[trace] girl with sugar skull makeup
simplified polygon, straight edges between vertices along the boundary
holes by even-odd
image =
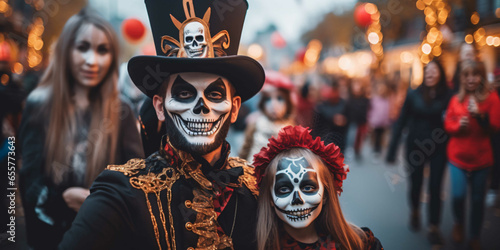
[[[267,148],[263,148],[254,158],[255,173],[260,190],[257,225],[257,244],[259,250],[270,249],[383,249],[381,244],[368,228],[361,228],[349,223],[344,218],[339,203],[338,196],[342,191],[342,183],[348,171],[348,166],[343,163],[344,158],[338,147],[332,143],[326,146],[319,137],[313,140],[309,129],[299,126],[287,126],[280,131],[277,138],[270,138]]]

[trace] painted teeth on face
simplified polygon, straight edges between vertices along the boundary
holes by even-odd
[[[217,120],[209,119],[198,120],[190,119],[184,120],[178,115],[174,115],[176,124],[177,123],[178,127],[182,127],[185,133],[191,136],[208,136],[216,133],[221,126],[222,119],[225,114],[222,114]]]
[[[314,209],[313,208],[310,208],[306,209],[300,209],[289,211],[284,212],[288,215],[294,216],[297,217],[302,217],[307,215],[311,213]]]
[[[309,214],[307,214],[300,216],[286,215],[288,219],[294,222],[299,221],[306,220],[311,216],[310,212]]]
[[[312,213],[319,205],[314,207],[301,209],[289,210],[284,210],[277,208],[280,211],[285,214],[288,219],[293,222],[305,220],[309,218],[312,214]]]

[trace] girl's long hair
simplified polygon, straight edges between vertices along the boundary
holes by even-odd
[[[347,222],[344,217],[339,204],[337,193],[334,187],[334,179],[331,172],[327,168],[321,158],[305,148],[292,148],[277,155],[270,163],[262,180],[259,197],[257,217],[257,240],[258,250],[280,249],[280,241],[279,228],[282,224],[275,211],[271,193],[273,185],[274,178],[279,160],[283,157],[298,157],[302,156],[313,165],[317,164],[319,171],[319,175],[324,186],[324,196],[323,207],[321,212],[314,222],[315,227],[318,233],[330,235],[335,242],[340,243],[342,249],[363,249],[366,236],[360,228]]]
[[[481,83],[474,92],[473,95],[478,102],[482,102],[487,98],[489,94],[488,83],[486,76],[486,71],[484,63],[480,61],[467,60],[461,63],[460,74],[460,84],[459,91],[457,95],[460,102],[463,102],[466,95],[468,94],[465,88],[465,84],[464,73],[470,70],[475,74],[480,75],[481,79]]]
[[[76,108],[73,100],[76,82],[70,71],[71,57],[77,35],[88,25],[92,25],[104,32],[110,44],[109,48],[112,56],[112,61],[108,72],[100,83],[90,91],[89,96],[91,119],[87,137],[85,186],[89,187],[97,175],[109,164],[115,162],[119,127],[120,102],[116,85],[118,77],[118,42],[116,34],[110,24],[102,18],[84,9],[69,19],[65,25],[59,38],[54,47],[52,58],[42,78],[39,87],[34,91],[49,91],[41,107],[47,112],[49,121],[46,132],[44,152],[45,158],[45,173],[57,184],[61,184],[71,169],[71,159],[75,152],[75,140],[80,130],[76,120]]]

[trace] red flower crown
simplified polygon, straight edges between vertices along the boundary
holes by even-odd
[[[260,187],[266,169],[271,161],[280,153],[291,148],[305,148],[310,150],[322,159],[334,177],[336,190],[340,193],[342,192],[343,179],[345,181],[347,172],[349,172],[348,165],[343,163],[344,157],[340,150],[340,148],[333,143],[331,143],[325,146],[324,142],[318,137],[314,140],[310,134],[311,129],[300,126],[286,126],[280,130],[277,137],[270,138],[267,147],[263,147],[260,152],[254,155],[255,174],[257,179],[257,186]]]

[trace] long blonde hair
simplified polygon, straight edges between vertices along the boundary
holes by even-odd
[[[273,185],[274,178],[279,160],[284,157],[295,157],[304,156],[306,160],[312,164],[318,164],[320,176],[324,186],[325,193],[322,211],[314,223],[318,233],[322,233],[330,235],[335,242],[340,243],[342,249],[363,249],[364,245],[363,241],[366,237],[362,230],[358,227],[347,222],[344,217],[339,204],[337,193],[334,187],[334,179],[332,174],[324,164],[320,157],[316,155],[309,150],[304,148],[291,148],[278,154],[270,163],[263,178],[260,189],[257,215],[257,242],[258,250],[280,249],[280,237],[278,228],[282,222],[279,219],[273,207],[273,202],[271,192]]]
[[[79,131],[76,119],[76,110],[73,98],[75,82],[70,70],[72,50],[78,33],[87,25],[92,25],[104,32],[110,44],[109,48],[112,56],[112,60],[109,71],[100,83],[90,91],[89,96],[91,119],[88,135],[86,158],[85,186],[89,187],[97,175],[104,169],[106,165],[115,162],[118,137],[119,123],[120,101],[116,85],[118,77],[118,42],[116,34],[110,24],[100,17],[84,9],[69,19],[65,25],[55,46],[51,60],[36,91],[48,90],[47,99],[43,102],[42,107],[50,116],[46,132],[44,152],[45,158],[45,173],[51,177],[55,184],[60,184],[71,169],[71,158],[74,153],[75,139]]]
[[[465,88],[465,84],[464,73],[470,69],[475,75],[480,75],[481,79],[481,83],[474,92],[473,95],[478,102],[482,102],[487,98],[489,94],[488,83],[486,76],[486,71],[485,66],[483,62],[470,60],[467,60],[461,63],[460,74],[460,84],[459,91],[457,95],[460,102],[464,101],[466,95],[468,94]]]

